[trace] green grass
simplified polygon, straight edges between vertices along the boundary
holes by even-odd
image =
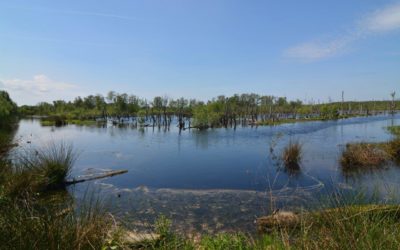
[[[63,187],[66,180],[70,173],[76,159],[76,154],[73,150],[72,146],[64,143],[57,144],[51,143],[40,149],[33,150],[20,155],[14,167],[14,174],[18,176],[19,178],[22,182],[26,181],[32,183],[29,187],[38,190],[54,189]]]
[[[64,144],[50,144],[41,150],[25,152],[16,163],[0,157],[0,249],[101,249],[105,246],[114,247],[118,239],[113,232],[114,222],[112,218],[103,208],[100,202],[96,198],[87,197],[79,206],[62,186],[72,167],[76,158],[71,146]]]
[[[105,245],[112,223],[111,217],[100,207],[95,204],[87,205],[76,208],[72,202],[66,202],[64,197],[61,201],[43,202],[43,197],[31,197],[25,196],[25,199],[17,199],[10,197],[2,199],[0,203],[0,249],[100,249]]]
[[[68,124],[72,124],[82,126],[92,126],[98,124],[98,122],[94,120],[86,120],[68,119],[57,123],[57,121],[55,120],[51,120],[43,119],[40,122],[42,127],[43,126],[60,126]]]
[[[333,209],[329,209],[316,212],[306,215],[302,218],[301,227],[297,232],[289,232],[285,240],[293,239],[291,244],[294,249],[300,248],[305,249],[398,249],[400,242],[400,225],[399,221],[400,215],[400,206],[365,205],[367,206],[352,205],[354,206],[343,206]]]
[[[400,137],[400,126],[390,126],[387,128],[389,132],[398,137]]]
[[[400,206],[396,205],[370,205],[344,204],[340,197],[337,205],[332,208],[323,206],[318,210],[308,212],[299,215],[300,220],[298,226],[291,228],[277,226],[271,233],[262,235],[253,235],[242,233],[222,233],[214,235],[201,235],[200,237],[192,238],[179,235],[170,231],[168,227],[168,221],[163,217],[160,231],[160,223],[158,222],[158,231],[160,238],[155,240],[139,242],[133,245],[124,245],[136,249],[208,249],[212,250],[233,249],[347,249],[397,249],[400,244]]]
[[[278,125],[295,123],[302,122],[320,121],[333,120],[342,119],[346,119],[356,117],[361,117],[366,115],[339,115],[338,117],[334,118],[315,117],[305,118],[299,118],[297,119],[293,118],[289,118],[272,120],[258,121],[256,124],[260,126],[274,126]]]
[[[56,122],[55,121],[47,120],[41,120],[40,122],[41,126],[55,126],[56,124]]]
[[[80,126],[91,126],[96,125],[99,123],[95,120],[79,120],[73,119],[75,120],[67,120],[68,125],[69,124],[72,124]]]

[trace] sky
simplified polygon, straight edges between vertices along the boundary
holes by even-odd
[[[400,1],[387,0],[333,0],[329,1],[311,0],[254,0],[250,1],[240,0],[84,0],[14,0],[0,2],[0,88],[8,91],[13,99],[20,105],[60,99],[72,100],[77,96],[85,96],[91,94],[105,94],[110,90],[132,94],[149,99],[155,96],[184,97],[205,100],[221,95],[232,95],[236,93],[256,93],[264,95],[285,96],[289,99],[320,102],[340,100],[342,90],[346,100],[378,100],[389,99],[391,91],[396,91],[400,97]]]

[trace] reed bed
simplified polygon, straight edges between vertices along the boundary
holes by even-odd
[[[365,143],[358,143],[354,144],[347,144],[345,149],[342,154],[340,161],[343,168],[350,169],[360,167],[377,167],[381,166],[386,163],[390,160],[390,156],[379,146],[377,144]]]

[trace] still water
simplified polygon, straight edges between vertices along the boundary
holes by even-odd
[[[73,144],[74,149],[80,154],[71,175],[76,176],[100,169],[128,169],[127,174],[96,181],[89,184],[81,184],[71,188],[70,192],[79,198],[90,188],[96,190],[106,201],[108,208],[125,222],[131,228],[141,230],[150,230],[152,222],[162,213],[173,220],[173,225],[177,230],[210,232],[254,229],[253,219],[270,211],[271,207],[270,190],[274,196],[274,207],[291,207],[302,206],[312,199],[337,189],[350,190],[379,190],[382,186],[397,188],[400,171],[399,167],[390,165],[378,170],[359,173],[344,173],[338,163],[341,151],[346,143],[366,141],[371,142],[387,141],[392,137],[384,127],[400,124],[400,116],[376,116],[333,121],[293,123],[276,126],[244,127],[233,129],[217,129],[205,131],[191,130],[180,131],[172,125],[170,129],[119,127],[110,125],[102,127],[95,127],[70,125],[63,127],[41,127],[39,120],[21,120],[15,139],[21,145],[17,150],[40,146],[53,141],[62,141]],[[283,148],[290,140],[302,142],[304,152],[299,171],[287,171],[278,160]],[[387,194],[381,190],[383,196]]]

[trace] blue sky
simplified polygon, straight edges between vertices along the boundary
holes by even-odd
[[[400,97],[400,1],[368,0],[303,1],[287,0],[274,1],[262,0],[245,1],[229,0],[168,1],[136,0],[106,0],[64,1],[15,0],[0,2],[0,88],[8,90],[18,104],[35,104],[40,101],[51,101],[55,99],[72,100],[76,95],[105,94],[110,90],[128,93],[151,99],[158,95],[177,98],[182,96],[204,100],[223,94],[228,95],[253,92],[287,97],[293,99],[323,101],[340,99],[341,91],[345,90],[345,98],[351,100],[388,99],[390,91],[397,90]]]

